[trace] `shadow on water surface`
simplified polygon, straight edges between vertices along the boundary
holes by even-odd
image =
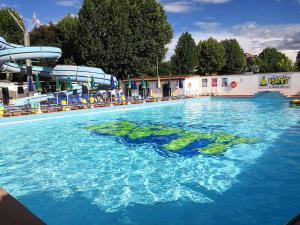
[[[289,219],[300,212],[300,146],[299,142],[300,130],[300,122],[297,126],[292,127],[279,137],[273,147],[266,152],[256,163],[244,168],[238,178],[239,182],[233,185],[231,189],[222,194],[203,190],[202,192],[212,199],[213,203],[174,202],[164,203],[160,203],[153,205],[143,205],[133,204],[125,209],[114,213],[108,213],[102,210],[80,194],[76,193],[68,198],[58,200],[51,197],[51,193],[33,193],[18,199],[27,206],[49,225],[125,225],[129,224],[136,225],[199,225],[203,224],[208,225],[281,225],[287,223]]]

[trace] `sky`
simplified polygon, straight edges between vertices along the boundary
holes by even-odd
[[[168,46],[169,50],[166,57],[168,60],[174,52],[174,49],[180,35],[184,32],[190,32],[197,43],[212,36],[219,40],[232,38],[236,38],[240,43],[245,52],[253,54],[258,54],[266,47],[274,47],[285,53],[293,60],[300,49],[300,0],[159,0],[164,6],[169,21],[172,25],[174,32],[174,37],[172,41]],[[54,22],[58,20],[68,13],[76,14],[79,11],[82,0],[0,0],[0,7],[10,6],[15,8],[22,16],[26,23],[29,24],[30,19],[35,12],[40,21],[46,24],[51,21]]]

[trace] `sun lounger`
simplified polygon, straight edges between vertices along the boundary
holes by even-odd
[[[3,115],[4,117],[8,117],[12,116],[12,112],[9,110],[5,110]]]
[[[29,115],[30,113],[30,111],[26,109],[24,109],[23,111],[22,109],[21,115]]]
[[[4,113],[3,117],[4,115],[4,117],[17,116],[21,116],[22,114],[22,110],[23,112],[22,108],[18,107],[6,107]]]
[[[76,104],[72,105],[71,105],[70,109],[73,110],[78,110],[79,109],[78,105],[74,105]]]
[[[94,107],[97,108],[104,107],[103,103],[102,102],[98,102],[94,104]]]
[[[157,100],[157,98],[149,97],[150,98],[146,98],[145,101],[148,102],[156,102]]]
[[[48,110],[51,112],[57,112],[62,111],[62,107],[57,105],[49,105]]]
[[[85,103],[80,103],[76,105],[78,108],[79,109],[87,109],[88,107],[89,106]]]
[[[123,101],[120,100],[113,103],[113,104],[117,106],[125,104],[123,102]]]

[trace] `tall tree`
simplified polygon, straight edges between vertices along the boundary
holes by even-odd
[[[166,50],[165,45],[169,43],[172,37],[172,28],[168,22],[162,5],[154,0],[145,0],[141,1],[131,0],[84,0],[83,5],[79,13],[79,27],[80,39],[79,48],[82,61],[89,65],[101,67],[108,72],[124,76],[126,72],[133,73],[144,73],[152,68],[156,63],[157,57],[160,62],[164,57]]]
[[[10,15],[9,11],[18,19],[22,27],[25,29],[25,27],[22,19],[20,15],[12,8],[5,7],[7,8],[1,8],[0,11],[0,36],[4,38],[8,41],[14,43],[20,44],[24,44],[23,32],[12,16]]]
[[[57,37],[59,41],[59,46],[62,50],[63,55],[62,56],[60,61],[64,63],[72,64],[75,63],[80,63],[80,60],[78,54],[78,41],[80,38],[78,35],[78,26],[79,24],[78,17],[70,14],[68,14],[55,25],[57,34]]]
[[[211,37],[211,38],[208,39],[204,41],[200,41],[197,46],[198,50],[198,56],[199,60],[198,67],[197,66],[198,73],[217,73],[221,71],[225,64],[225,51],[223,45],[220,43],[215,39]]]
[[[252,55],[248,53],[245,54],[246,61],[246,65],[244,71],[247,72],[259,72],[257,71],[259,66],[258,67],[257,57],[256,55]]]
[[[243,71],[246,65],[246,60],[243,49],[240,46],[240,45],[236,39],[228,39],[230,40],[225,40],[221,42],[224,48],[225,52],[225,64],[222,70],[223,73],[239,73]]]
[[[158,68],[158,75],[170,75],[176,74],[175,67],[171,61],[166,61],[164,62],[160,62],[157,67],[157,65],[153,65],[153,66],[146,74],[150,76],[156,76],[157,74],[157,70]]]
[[[60,42],[58,36],[58,32],[55,24],[51,23],[50,24],[44,25],[38,26],[40,27],[35,27],[30,33],[30,41],[32,46],[47,46],[60,47]],[[53,67],[57,63],[53,61],[55,60],[43,60],[36,63],[34,64],[36,65]]]
[[[295,69],[296,71],[300,71],[300,50],[297,54],[295,65]]]
[[[59,47],[59,43],[58,32],[56,27],[57,26],[52,23],[46,25],[42,25],[33,29],[30,33],[31,46],[32,45],[53,46],[55,46]]]
[[[263,73],[272,72],[288,72],[293,70],[293,65],[291,60],[284,54],[280,52],[278,52],[276,48],[265,48],[259,55],[257,60],[260,68],[260,72],[265,72]]]
[[[174,64],[176,72],[181,74],[188,74],[193,73],[198,62],[197,51],[197,47],[195,42],[190,33],[186,32],[180,36],[180,37],[175,48],[175,53],[172,57],[171,59],[173,64]]]
[[[78,35],[78,18],[69,14],[55,24],[51,23],[47,25],[43,25],[36,28],[32,30],[30,34],[31,38],[31,43],[34,45],[38,45],[53,46],[60,47],[62,50],[63,56],[59,59],[59,63],[66,63],[71,64],[76,63],[80,63],[78,55],[78,41],[80,37]]]

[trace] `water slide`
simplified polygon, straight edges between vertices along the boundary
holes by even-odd
[[[51,47],[44,47],[40,46],[32,47],[27,47],[20,45],[12,44],[7,42],[0,36],[0,71],[6,72],[19,73],[26,73],[26,65],[17,64],[16,62],[25,60],[30,59],[51,59],[55,60],[61,57],[62,53],[61,48]],[[89,79],[93,76],[96,84],[109,85],[112,75],[106,74],[103,70],[99,68],[87,67],[83,66],[63,65],[58,65],[53,68],[36,66],[32,66],[32,74],[39,74],[43,76],[56,78],[60,80],[66,80],[69,76],[72,81],[77,82],[88,83]],[[115,77],[112,78],[116,81]]]

